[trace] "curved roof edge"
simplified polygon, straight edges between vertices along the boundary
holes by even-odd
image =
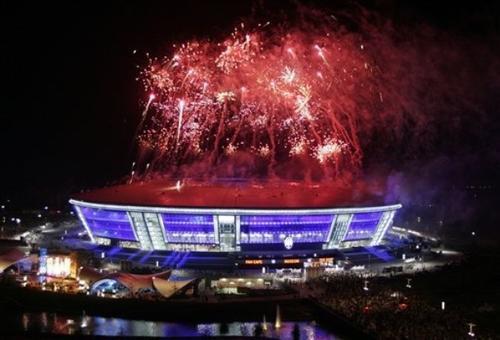
[[[180,281],[172,281],[160,278],[154,278],[152,281],[154,287],[159,294],[166,298],[170,298],[171,297],[178,292],[183,290],[197,279],[191,279]]]
[[[15,247],[11,248],[6,248],[0,255],[0,273],[1,273],[6,269],[11,266],[21,261],[30,257],[30,256],[26,254],[25,249],[26,251],[27,247]]]
[[[263,208],[258,209],[230,208],[197,208],[159,207],[130,205],[110,204],[96,203],[79,200],[70,199],[69,203],[76,206],[102,209],[128,211],[141,212],[166,213],[184,213],[211,214],[222,215],[226,214],[231,215],[264,214],[270,215],[277,214],[321,214],[325,213],[340,214],[387,211],[400,209],[403,206],[400,204],[396,204],[367,207],[333,208],[309,208],[305,209],[295,208],[271,209]]]

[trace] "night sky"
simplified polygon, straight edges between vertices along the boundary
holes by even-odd
[[[0,200],[10,199],[25,206],[64,205],[68,194],[87,188],[102,186],[121,179],[129,172],[134,156],[132,139],[141,111],[140,101],[145,97],[136,79],[138,72],[136,65],[145,65],[144,51],[161,56],[173,42],[226,34],[243,18],[290,12],[297,4],[290,1],[257,2],[243,1],[169,1],[131,4],[123,1],[105,5],[77,4],[20,4],[7,1],[1,4],[2,46],[1,66],[3,83],[0,132],[1,158]],[[477,105],[484,116],[484,125],[470,127],[475,131],[460,130],[453,145],[443,143],[443,147],[428,154],[423,153],[404,164],[394,165],[402,171],[415,164],[424,168],[430,166],[455,168],[468,173],[453,185],[485,184],[498,186],[498,99],[490,97]],[[364,1],[363,5],[400,25],[413,25],[421,23],[475,40],[498,42],[500,30],[500,6],[494,1],[459,5],[452,1],[399,3],[398,1]],[[308,3],[326,11],[349,8],[353,2],[313,1]],[[449,180],[445,172],[436,176],[436,180]],[[499,88],[497,83],[484,90],[488,93]],[[470,158],[470,162],[457,164],[456,160]],[[458,150],[467,150],[463,156]]]

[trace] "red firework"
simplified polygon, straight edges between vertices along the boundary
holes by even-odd
[[[274,28],[270,25],[258,25],[256,29],[247,29],[242,25],[226,38],[219,41],[191,41],[174,47],[172,53],[165,57],[151,59],[140,75],[149,98],[139,127],[138,140],[141,152],[150,170],[175,172],[193,165],[203,164],[206,173],[228,164],[234,164],[224,175],[244,175],[287,176],[283,168],[299,165],[305,174],[309,169],[319,169],[322,177],[337,178],[356,173],[362,164],[364,139],[368,139],[374,130],[382,127],[387,135],[396,134],[399,126],[412,119],[409,101],[418,101],[407,94],[413,87],[411,76],[405,76],[403,67],[393,66],[403,54],[396,48],[390,37],[372,26],[366,31],[351,32],[330,17],[320,17],[311,24],[303,24],[290,28]]]

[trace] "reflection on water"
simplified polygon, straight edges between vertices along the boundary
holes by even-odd
[[[277,329],[270,323],[264,325],[260,322],[201,323],[162,322],[156,321],[132,320],[91,316],[79,316],[75,317],[53,313],[23,313],[16,322],[24,332],[35,333],[76,334],[111,336],[141,336],[164,337],[191,337],[214,336],[254,336],[261,330],[263,336],[273,337],[283,339],[293,339],[294,328],[300,332],[300,339],[341,339],[332,332],[313,322],[282,322],[281,328]]]

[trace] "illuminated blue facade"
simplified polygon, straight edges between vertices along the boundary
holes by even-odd
[[[82,207],[80,210],[82,215],[85,219],[89,229],[94,236],[101,237],[118,239],[122,240],[137,241],[137,238],[132,227],[131,222],[125,211],[98,209],[86,207]]]
[[[212,215],[179,214],[161,214],[161,218],[163,222],[163,227],[165,234],[166,242],[171,243],[202,244],[216,244],[215,238],[214,219]]]
[[[372,212],[370,213],[358,213],[354,215],[349,225],[347,233],[343,240],[344,241],[351,241],[358,240],[371,239],[375,233],[379,224],[380,220],[382,216],[382,212]]]
[[[334,215],[242,215],[240,219],[241,244],[250,243],[254,244],[271,243],[283,243],[286,237],[291,237],[297,243],[305,243],[326,242],[334,217]]]
[[[385,234],[392,224],[395,213],[401,205],[355,208],[307,209],[220,209],[198,208],[164,208],[100,204],[70,200],[93,242],[109,244],[116,241],[124,246],[134,246],[138,248],[152,250],[221,251],[234,251],[268,249],[283,251],[297,249],[332,249],[380,244]]]

